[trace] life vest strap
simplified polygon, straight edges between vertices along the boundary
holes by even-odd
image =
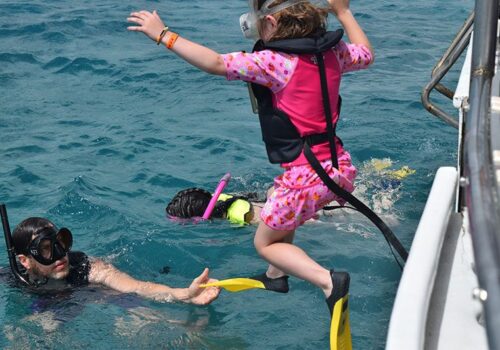
[[[312,145],[316,145],[328,142],[328,133],[326,132],[318,134],[313,134],[302,137],[303,141],[308,144],[312,146]]]
[[[335,142],[336,132],[336,124],[334,127],[331,117],[331,108],[330,104],[328,86],[325,67],[323,56],[323,53],[317,53],[315,56],[317,60],[320,76],[321,88],[323,105],[324,109],[324,113],[327,126],[328,141],[329,141],[332,164],[338,170],[338,158],[336,150]]]
[[[321,164],[310,148],[308,144],[304,144],[304,154],[309,163],[318,175],[324,184],[334,193],[345,200],[349,203],[379,228],[391,248],[391,251],[394,255],[392,248],[394,248],[405,263],[408,256],[408,253],[402,244],[391,230],[382,220],[382,219],[367,206],[350,193],[338,185],[328,174],[323,168]],[[399,261],[396,258],[396,260],[399,265]]]
[[[325,133],[307,135],[302,137],[302,140],[310,146],[317,145],[329,142],[329,136],[327,132],[323,132]],[[344,144],[343,143],[341,139],[336,135],[335,134],[335,138],[339,141],[342,146]]]

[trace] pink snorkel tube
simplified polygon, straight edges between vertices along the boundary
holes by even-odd
[[[211,215],[216,203],[219,196],[229,181],[231,177],[231,173],[226,173],[221,179],[209,203],[202,217],[202,219],[207,220],[209,219]]]

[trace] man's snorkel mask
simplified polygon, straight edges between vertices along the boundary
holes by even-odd
[[[317,7],[328,9],[330,5],[327,0],[288,0],[276,5],[274,3],[278,0],[249,0],[249,6],[250,12],[244,14],[240,16],[240,27],[245,38],[250,39],[259,40],[258,21],[266,16],[275,14],[287,8],[300,3],[308,2]],[[259,3],[262,3],[262,5],[259,10]]]
[[[57,230],[53,227],[47,227],[38,232],[35,237],[31,242],[28,248],[28,253],[38,262],[43,265],[48,266],[65,257],[71,248],[73,240],[70,230],[66,228],[62,228]]]

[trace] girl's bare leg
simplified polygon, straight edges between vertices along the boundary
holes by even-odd
[[[254,243],[258,253],[268,262],[273,266],[270,266],[271,272],[278,270],[309,282],[322,289],[326,297],[330,296],[333,287],[330,272],[311,259],[303,250],[291,243],[293,239],[294,231],[283,231],[273,230],[264,223],[260,223],[254,239]]]
[[[267,268],[266,275],[270,278],[278,278],[284,276],[286,273],[276,267],[272,265],[269,265],[268,270]],[[290,231],[290,234],[284,237],[282,241],[283,243],[287,243],[291,244],[293,242],[294,236],[295,231]]]

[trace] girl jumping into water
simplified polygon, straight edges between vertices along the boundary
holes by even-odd
[[[346,295],[349,285],[349,274],[326,269],[308,256],[303,250],[292,243],[296,229],[333,199],[342,204],[346,202],[330,190],[322,181],[312,166],[306,147],[332,180],[346,191],[352,192],[356,169],[352,164],[350,155],[334,132],[340,111],[339,88],[342,74],[368,67],[373,62],[374,54],[369,41],[350,10],[349,0],[328,0],[329,9],[318,8],[306,0],[250,0],[250,12],[239,19],[246,38],[256,34],[257,43],[252,53],[239,52],[220,54],[208,48],[190,41],[169,29],[156,12],[141,11],[131,13],[128,21],[135,24],[128,30],[142,32],[154,41],[165,46],[187,62],[208,73],[224,76],[229,80],[242,80],[250,83],[258,102],[259,117],[269,159],[273,163],[280,163],[284,173],[275,178],[274,191],[267,200],[260,214],[262,222],[258,226],[254,241],[257,251],[270,265],[265,275],[268,280],[286,279],[288,274],[310,282],[323,291],[331,313],[337,301]],[[345,31],[350,43],[341,40],[342,31],[326,32],[326,21],[328,12],[333,13]]]

